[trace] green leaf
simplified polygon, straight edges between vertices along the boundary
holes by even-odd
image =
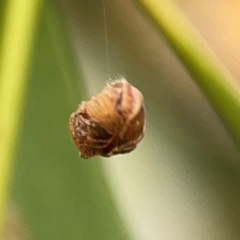
[[[202,91],[228,131],[239,150],[240,150],[240,95],[238,90],[232,84],[235,80],[219,62],[201,37],[197,33],[195,29],[191,25],[184,17],[180,10],[169,0],[135,0],[148,15],[151,20],[156,26],[161,34],[162,33],[177,56],[178,56],[182,63],[188,70],[199,87]]]
[[[0,104],[1,108],[0,123],[0,134],[1,132],[0,143],[1,148],[0,151],[1,158],[0,165],[0,182],[1,186],[0,197],[0,237],[2,234],[2,226],[6,207],[8,198],[8,188],[14,156],[20,117],[23,103],[27,77],[26,78],[33,36],[39,9],[40,7],[40,1],[37,0],[33,1],[16,1],[12,0],[7,2],[4,23],[2,44],[1,48],[0,71]]]
[[[24,119],[18,149],[18,159],[13,186],[13,198],[19,205],[32,234],[34,239],[38,240],[95,239],[120,239],[130,239],[124,223],[118,214],[113,197],[106,182],[100,159],[93,159],[89,161],[84,161],[79,158],[79,154],[71,139],[68,127],[68,120],[72,112],[76,110],[77,104],[81,102],[86,95],[86,89],[77,68],[73,51],[61,10],[57,5],[46,2],[37,33],[31,64],[31,69],[29,87],[24,115]]]

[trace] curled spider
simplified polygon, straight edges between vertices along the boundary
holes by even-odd
[[[145,129],[145,111],[143,103],[144,101],[142,93],[134,87],[125,79],[123,78],[109,83],[98,95],[94,96],[88,101],[82,101],[76,112],[72,113],[70,117],[69,124],[70,132],[73,140],[78,149],[81,153],[81,157],[85,159],[98,155],[109,157],[116,154],[128,153],[135,149],[137,145],[143,138]]]

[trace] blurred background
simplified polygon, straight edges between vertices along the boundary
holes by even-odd
[[[28,83],[25,94],[25,102],[21,122],[21,128],[17,144],[17,149],[11,183],[11,196],[5,224],[4,240],[14,239],[57,240],[114,240],[122,239],[141,240],[214,240],[240,240],[240,156],[229,135],[207,101],[163,38],[135,4],[128,0],[69,0],[55,1],[51,0],[43,3],[34,36],[34,43],[28,68]],[[137,87],[144,94],[147,119],[146,133],[143,140],[133,152],[108,158],[95,157],[87,161],[81,160],[69,134],[68,121],[70,114],[75,111],[80,102],[99,92],[110,78],[114,79],[119,74],[125,76],[131,84]],[[220,60],[238,81],[235,86],[239,88],[240,70],[240,2],[236,0],[206,1],[174,0],[176,5],[200,33]],[[1,11],[3,16],[7,1],[1,1]],[[110,64],[110,77],[108,73],[108,59]],[[5,23],[2,16],[1,26]]]

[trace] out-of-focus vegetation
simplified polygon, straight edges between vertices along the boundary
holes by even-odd
[[[224,124],[235,142],[240,151],[240,127],[239,123],[240,115],[240,91],[230,84],[231,76],[221,65],[215,58],[207,47],[202,38],[193,30],[191,25],[186,20],[179,11],[178,12],[169,0],[161,0],[161,2],[157,0],[136,0],[143,7],[150,17],[167,40],[174,51],[188,70],[191,75],[207,98],[209,102]]]
[[[0,142],[1,149],[0,153],[1,157],[0,166],[1,171],[0,178],[1,187],[0,196],[0,236],[3,223],[4,211],[7,205],[7,196],[9,191],[8,184],[10,177],[10,173],[12,166],[13,158],[15,151],[16,141],[18,134],[19,118],[21,114],[23,98],[27,78],[26,74],[28,67],[28,62],[31,49],[33,36],[35,27],[35,21],[37,17],[40,3],[39,1],[26,1],[23,3],[12,1],[8,1],[5,8],[5,15],[2,19],[3,24],[2,35],[1,57],[0,66],[0,104],[1,108],[0,125],[0,131],[1,135]]]
[[[79,159],[78,153],[70,138],[68,127],[68,118],[77,107],[78,103],[101,90],[108,78],[104,21],[102,1],[83,0],[79,1],[45,1],[36,15],[32,48],[29,57],[23,94],[24,100],[19,111],[15,112],[20,128],[13,140],[16,150],[11,160],[14,164],[9,171],[11,178],[7,192],[11,192],[8,203],[13,205],[27,230],[27,238],[41,240],[88,239],[92,240],[133,239],[165,239],[200,240],[205,239],[236,240],[240,238],[239,224],[240,220],[240,156],[229,132],[225,129],[217,115],[219,109],[212,109],[205,97],[182,67],[182,62],[176,58],[169,46],[148,19],[133,2],[126,0],[105,0],[110,68],[110,77],[114,78],[118,74],[122,74],[144,94],[147,117],[146,136],[135,151],[129,154],[116,156],[108,159],[95,158],[85,161]],[[236,1],[225,1],[215,4],[183,0],[176,2],[187,17],[201,33],[218,57],[230,70],[237,80],[240,76],[237,62],[240,41],[234,39],[240,36],[237,21],[231,21],[232,16],[239,19]],[[7,7],[10,1],[1,1],[0,32],[0,65],[5,61],[2,51],[7,15]],[[4,141],[5,124],[1,129],[1,142]],[[5,149],[0,146],[0,161],[6,161],[2,158]],[[230,111],[236,124],[238,115]],[[25,35],[34,29],[26,27]],[[1,78],[0,85],[9,79]],[[234,86],[238,92],[240,81]],[[223,30],[216,24],[225,25]],[[7,173],[0,170],[1,177]],[[2,183],[1,179],[0,188],[3,193]],[[181,28],[176,31],[181,35]],[[8,89],[9,96],[12,89]]]

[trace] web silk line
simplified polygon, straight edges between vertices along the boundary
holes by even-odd
[[[107,23],[106,11],[105,0],[102,0],[103,9],[104,25],[105,38],[106,50],[107,65],[108,73],[108,77],[110,80],[110,67],[109,52],[108,38]]]

